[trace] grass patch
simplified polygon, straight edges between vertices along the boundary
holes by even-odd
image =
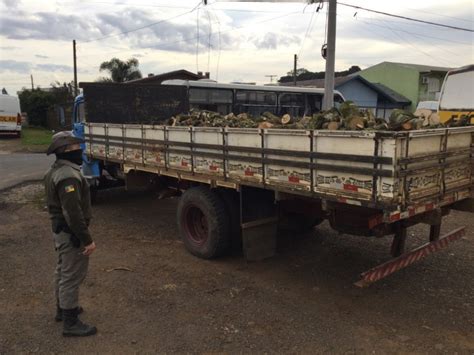
[[[28,149],[32,148],[31,149],[35,151],[45,151],[51,142],[51,138],[53,133],[49,130],[44,128],[36,127],[27,127],[22,129],[22,133],[21,142],[24,147]]]

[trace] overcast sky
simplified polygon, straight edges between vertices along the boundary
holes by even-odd
[[[209,6],[201,5],[202,1],[192,0],[0,0],[0,85],[12,93],[24,87],[30,87],[30,73],[34,78],[34,84],[45,88],[55,81],[66,82],[73,80],[72,59],[72,39],[77,40],[78,81],[92,81],[107,74],[98,71],[100,63],[115,57],[125,60],[131,57],[138,58],[143,75],[181,69],[192,71],[209,71],[212,78],[221,82],[242,81],[269,82],[267,75],[281,76],[293,68],[293,54],[299,54],[299,66],[315,72],[324,70],[325,64],[319,53],[324,40],[327,4],[317,13],[317,4],[293,3],[243,3],[208,0]],[[336,70],[344,70],[355,64],[363,68],[385,61],[391,61],[453,67],[474,63],[473,33],[431,26],[354,9],[338,4]],[[473,29],[474,12],[472,0],[416,0],[381,1],[375,0],[343,0],[347,3],[429,21]]]

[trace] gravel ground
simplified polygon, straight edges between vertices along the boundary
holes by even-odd
[[[337,234],[324,223],[312,232],[302,236],[280,235],[278,255],[263,262],[246,262],[240,254],[211,261],[200,260],[186,252],[177,235],[175,217],[176,199],[157,200],[146,194],[109,191],[102,193],[93,209],[95,217],[91,228],[98,247],[91,259],[89,276],[82,288],[81,301],[86,311],[81,317],[99,328],[97,336],[80,339],[62,338],[60,325],[53,321],[54,306],[52,278],[55,260],[49,223],[40,185],[31,184],[0,193],[0,353],[149,353],[323,353],[474,353],[474,222],[471,214],[455,212],[445,218],[443,230],[447,231],[462,225],[468,226],[466,236],[446,250],[438,253],[365,289],[353,287],[358,274],[389,258],[389,238],[373,239]],[[428,229],[425,225],[409,229],[411,247],[426,242]]]

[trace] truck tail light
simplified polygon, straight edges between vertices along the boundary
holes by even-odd
[[[22,121],[22,117],[20,113],[19,114],[18,112],[16,121],[17,125],[21,125]]]

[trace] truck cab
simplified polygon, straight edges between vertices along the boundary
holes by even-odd
[[[85,103],[83,94],[80,94],[75,98],[73,110],[73,132],[75,136],[85,139],[84,127],[85,121]],[[83,163],[81,168],[83,174],[88,180],[91,186],[95,186],[100,176],[100,170],[99,161],[93,159],[89,159],[86,153],[86,144],[82,142],[81,147],[83,151]]]

